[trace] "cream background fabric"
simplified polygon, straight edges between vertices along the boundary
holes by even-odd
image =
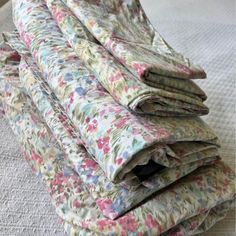
[[[236,97],[235,84],[236,77],[235,48],[235,41],[236,37],[235,26],[235,4],[234,0],[180,0],[176,1],[168,0],[141,0],[142,4],[153,24],[172,47],[199,63],[204,67],[208,75],[207,80],[198,82],[208,95],[208,99],[207,104],[210,108],[210,114],[204,118],[215,131],[221,140],[222,146],[221,152],[226,161],[235,169],[235,153],[236,149],[235,124],[236,117],[235,112]],[[45,189],[36,176],[31,171],[27,164],[22,158],[19,152],[17,142],[6,121],[0,117],[0,236],[60,236],[64,235],[62,226],[60,225],[59,220],[50,202],[50,198]],[[235,211],[231,211],[228,215],[227,218],[216,225],[208,232],[201,235],[203,236],[231,236],[236,235],[235,220]],[[0,9],[0,32],[12,30],[14,27],[11,18],[11,3],[9,2]]]

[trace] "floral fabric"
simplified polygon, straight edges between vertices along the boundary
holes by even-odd
[[[20,62],[16,60],[7,60],[1,64],[0,83],[1,91],[3,91],[3,104],[5,115],[9,122],[14,132],[18,137],[21,144],[22,152],[24,156],[32,168],[43,181],[47,187],[54,205],[58,214],[61,218],[66,230],[69,235],[155,235],[175,236],[178,235],[184,236],[191,235],[201,232],[209,227],[224,216],[233,203],[235,195],[235,175],[232,170],[220,161],[208,166],[202,167],[197,171],[183,178],[177,183],[170,186],[163,191],[157,194],[146,202],[115,220],[111,220],[103,216],[90,194],[84,182],[76,172],[67,155],[61,148],[60,142],[51,131],[51,128],[47,125],[31,99],[18,76],[18,71],[14,69]],[[26,67],[26,63],[22,61],[20,66],[22,74]]]
[[[0,50],[1,54],[0,63],[0,67],[6,67],[8,66],[7,62],[9,61],[12,62],[11,65],[11,71],[15,70],[16,72],[18,69],[18,62],[20,57],[18,53],[17,52],[12,50],[10,47],[6,47],[6,45],[2,44],[0,44]],[[3,103],[4,95],[4,88],[0,88],[0,117],[4,115]],[[12,74],[13,76],[14,74],[15,73],[6,75],[6,71],[5,70],[1,70],[0,73],[3,78],[7,76],[8,78],[12,78]],[[17,63],[15,66],[15,61],[17,61]]]
[[[162,78],[171,80],[173,79],[177,82],[176,78],[184,79],[199,78],[204,78],[206,75],[201,67],[193,64],[189,59],[178,53],[168,45],[158,32],[154,29],[142,8],[139,0],[82,0],[78,1],[74,0],[62,0],[75,14],[83,24],[103,46],[134,74],[143,81],[150,81],[154,83],[157,80]],[[168,76],[167,78],[162,76]]]
[[[137,180],[137,174],[133,174],[136,169],[138,173],[142,172],[135,167],[142,165],[144,167],[151,161],[161,166],[168,167],[174,167],[186,163],[190,160],[202,159],[206,157],[216,156],[217,138],[208,126],[199,117],[188,118],[184,118],[145,116],[136,116],[115,102],[111,96],[101,85],[86,67],[84,63],[75,53],[63,36],[55,21],[52,18],[44,2],[40,1],[21,0],[13,2],[13,17],[21,38],[29,50],[52,91],[53,91],[58,100],[79,133],[82,142],[86,149],[96,161],[105,173],[108,179],[114,183],[119,183],[123,181]],[[215,155],[203,154],[199,154],[203,149],[213,151]],[[20,42],[15,42],[13,37],[10,43],[13,47],[17,47]],[[22,50],[22,46],[20,46],[18,51]]]
[[[209,111],[206,106],[201,102],[206,99],[205,93],[194,83],[190,80],[182,80],[180,79],[176,82],[169,79],[159,79],[159,83],[156,79],[153,83],[149,83],[150,85],[154,85],[154,87],[147,86],[123,66],[103,47],[96,43],[96,39],[92,37],[90,33],[85,29],[78,19],[61,0],[47,0],[46,3],[53,16],[64,35],[79,57],[84,61],[86,65],[96,76],[96,77],[103,86],[113,97],[119,103],[138,113],[155,114],[162,116],[170,115],[175,116],[200,115],[205,114]]]
[[[84,182],[103,214],[109,218],[114,219],[128,210],[132,207],[138,204],[148,196],[174,182],[178,179],[190,173],[200,166],[212,163],[217,159],[217,151],[214,147],[210,148],[201,146],[202,150],[198,150],[197,144],[193,145],[189,144],[185,146],[182,144],[182,150],[177,147],[173,144],[173,149],[182,153],[183,158],[181,166],[163,169],[161,172],[154,175],[144,181],[140,182],[134,179],[130,181],[124,181],[119,185],[112,184],[104,175],[100,167],[85,150],[79,137],[79,133],[74,126],[61,106],[59,102],[51,91],[47,84],[43,79],[41,74],[38,70],[36,65],[32,63],[32,58],[27,56],[27,51],[25,48],[23,59],[19,67],[20,77],[22,84],[32,99],[37,108],[59,143],[73,165],[75,170]],[[192,150],[192,154],[185,159],[183,154],[188,148]],[[9,33],[5,38],[10,37]],[[106,208],[104,208],[103,204],[106,204]],[[196,147],[196,153],[194,149]]]
[[[0,104],[2,111],[20,142],[23,155],[33,170],[47,187],[56,210],[68,235],[107,235],[138,236],[145,235],[182,236],[193,235],[208,229],[218,220],[222,219],[233,205],[235,197],[235,173],[221,161],[218,152],[218,139],[209,127],[198,117],[192,115],[207,113],[207,108],[202,104],[207,95],[189,79],[204,77],[205,71],[174,51],[153,28],[146,17],[138,1],[130,0],[109,1],[39,0],[13,0],[13,16],[17,32],[3,34],[5,43],[0,46]],[[105,21],[101,16],[108,16],[109,22]],[[145,113],[161,115],[150,116]]]

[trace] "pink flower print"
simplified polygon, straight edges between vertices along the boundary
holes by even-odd
[[[61,175],[59,174],[58,173],[54,180],[51,181],[51,184],[54,185],[62,185]]]
[[[32,11],[32,7],[28,7],[27,10],[27,12],[31,12]]]
[[[96,170],[97,168],[97,164],[94,160],[90,159],[85,159],[82,166],[84,168],[93,168],[91,169]]]
[[[139,76],[139,77],[143,78],[141,77],[145,76],[145,73],[149,66],[150,65],[148,65],[144,63],[134,63],[134,68]]]
[[[116,114],[120,114],[122,112],[122,108],[118,106],[115,107],[114,105],[113,107],[109,107],[108,110],[108,112],[112,112]]]
[[[142,133],[142,130],[136,127],[135,126],[132,130],[133,135],[138,135]]]
[[[159,225],[156,220],[155,220],[151,214],[148,214],[145,220],[145,223],[148,228],[153,228],[159,226]]]
[[[129,91],[130,87],[129,85],[125,85],[124,87],[124,91],[127,93]]]
[[[166,138],[170,136],[171,134],[166,130],[167,129],[161,128],[157,130],[156,135],[158,138]]]
[[[60,195],[57,199],[57,200],[59,204],[62,203],[63,204],[64,203],[66,199],[65,195]]]
[[[117,165],[121,165],[123,161],[123,158],[119,158],[115,160],[115,162]]]
[[[145,141],[148,142],[154,142],[156,139],[154,135],[150,135],[146,133],[142,133],[144,134],[142,135]]]
[[[110,134],[112,130],[112,128],[111,128],[107,130],[107,133]]]
[[[65,13],[62,11],[60,11],[55,7],[53,5],[52,10],[54,13],[54,15],[56,19],[56,21],[60,23],[64,18],[65,17]]]
[[[42,163],[43,165],[43,160],[41,156],[40,156],[36,153],[33,151],[32,154],[32,159],[37,162],[37,164],[41,165]]]
[[[33,39],[33,35],[30,35],[24,31],[21,33],[21,37],[27,47],[29,47]]]
[[[123,57],[118,59],[121,64],[126,65],[126,59],[127,58]]]
[[[70,105],[73,104],[74,100],[74,92],[72,92],[69,96],[69,103]],[[64,86],[65,82],[63,81],[64,84],[61,86]]]
[[[112,227],[113,226],[117,225],[116,224],[114,221],[105,219],[101,219],[103,220],[99,220],[97,223],[100,230],[108,229]]]
[[[22,149],[24,148],[21,148],[21,152],[23,156],[30,166],[33,171],[36,172],[36,169],[33,162],[32,161],[31,157],[25,152],[26,151]]]
[[[100,230],[104,230],[106,228],[107,224],[107,220],[100,220],[98,223],[97,221],[98,227]]]
[[[101,117],[105,114],[107,113],[105,112],[107,111],[103,110],[99,112],[99,114]]]
[[[63,122],[67,121],[67,117],[64,115],[63,114],[59,114],[59,118],[60,122],[65,123]]]
[[[33,53],[32,54],[34,58],[36,58],[38,54],[37,51],[33,51]]]
[[[98,199],[96,202],[98,206],[103,213],[103,214],[107,216],[113,213],[112,204],[112,200],[110,199]]]
[[[38,122],[38,118],[35,114],[31,114],[31,119],[32,119],[34,123],[38,123],[39,121]]]
[[[81,224],[82,228],[83,228],[87,229],[89,225],[88,222],[84,221],[82,221]]]
[[[128,231],[133,232],[137,231],[138,224],[135,219],[135,217],[131,214],[126,214],[126,215],[122,217],[117,220],[121,226],[123,230],[127,232]]]
[[[79,202],[76,198],[73,202],[73,207],[78,208],[81,206],[80,200]]]
[[[119,129],[123,128],[125,126],[127,119],[126,117],[122,117],[124,118],[120,118],[115,124],[115,127]]]
[[[64,224],[65,222],[66,221],[60,218],[59,219],[60,224]]]
[[[87,131],[92,132],[96,130],[98,125],[98,123],[96,119],[95,119],[90,123],[92,124],[89,124]]]
[[[123,75],[122,73],[118,71],[119,72],[114,73],[116,74],[111,74],[113,75],[109,77],[109,80],[112,82],[116,82],[122,79]]]
[[[90,118],[88,116],[85,120],[86,123],[89,123],[90,122]]]
[[[59,87],[64,87],[65,83],[65,82],[62,78],[59,82]]]
[[[74,192],[79,193],[81,193],[82,192],[81,187],[82,186],[76,186],[76,191]],[[81,185],[81,184],[80,183],[80,185]]]
[[[109,137],[106,137],[98,139],[97,144],[99,149],[102,149],[104,154],[107,154],[109,151],[110,150],[109,143],[110,138]]]
[[[59,189],[59,192],[62,193],[64,192],[64,187],[62,185]]]

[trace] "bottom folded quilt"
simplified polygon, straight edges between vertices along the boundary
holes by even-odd
[[[32,96],[33,90],[26,89],[27,79],[29,75],[24,71],[30,71],[29,65],[23,60],[19,63],[19,55],[6,46],[0,47],[5,57],[4,63],[0,64],[0,83],[1,101],[5,115],[20,143],[23,155],[37,175],[41,178],[47,187],[54,205],[69,235],[181,235],[191,235],[199,233],[208,229],[216,222],[224,217],[232,205],[235,197],[235,175],[232,170],[216,157],[209,161],[185,165],[171,169],[167,172],[159,172],[159,192],[155,185],[155,194],[141,202],[138,206],[129,210],[134,204],[126,205],[125,199],[119,198],[119,193],[113,203],[105,191],[109,187],[118,193],[122,191],[123,196],[135,198],[135,194],[141,195],[142,191],[138,188],[134,190],[122,184],[115,185],[105,180],[104,173],[98,171],[100,182],[104,181],[105,186],[89,184],[87,177],[95,166],[95,162],[90,158],[84,158],[86,150],[82,148],[79,137],[69,119],[62,112],[59,117],[56,111],[62,111],[58,105],[52,103],[45,98],[50,98],[46,85],[39,83],[45,90],[39,96]],[[123,215],[107,218],[111,212],[116,212],[116,208],[125,208]],[[52,106],[48,113],[41,109],[40,102]],[[33,89],[36,84],[31,76],[28,84]],[[50,116],[55,118],[53,122],[46,118]],[[25,75],[19,80],[18,67],[21,75]],[[36,103],[36,97],[41,99]],[[57,127],[59,129],[51,129]]]

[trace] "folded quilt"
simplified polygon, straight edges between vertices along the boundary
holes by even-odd
[[[75,14],[101,44],[105,47],[123,64],[134,74],[145,81],[146,80],[150,80],[155,83],[156,77],[163,76],[167,76],[173,78],[181,78],[185,79],[194,78],[204,78],[206,75],[202,68],[193,64],[191,61],[175,51],[171,48],[154,28],[149,21],[138,0],[110,0],[100,1],[92,0],[88,1],[84,0],[79,1],[73,0],[62,0]]]
[[[102,46],[98,44],[96,40],[84,27],[68,7],[60,0],[47,0],[46,2],[49,9],[65,37],[79,57],[85,62],[87,67],[92,70],[96,77],[103,86],[113,97],[116,101],[133,111],[138,113],[155,114],[161,116],[168,116],[166,115],[177,116],[200,115],[208,113],[208,108],[202,103],[206,98],[205,94],[195,83],[190,80],[179,79],[176,81],[173,79],[158,78],[153,82],[149,81],[149,85],[156,87],[154,88],[146,85],[124,67]]]
[[[89,1],[83,0],[79,1],[73,0],[63,0],[79,18],[81,21],[96,38],[131,71],[139,76],[141,79],[148,80],[150,74],[167,76],[177,78],[203,78],[207,75],[200,66],[195,65],[189,60],[169,46],[157,31],[154,29],[142,8],[140,2],[137,0],[122,0],[118,1],[112,0],[99,1],[93,0]]]
[[[29,96],[26,93],[31,90],[25,89],[24,85],[32,83],[32,87],[35,85],[32,75],[29,79],[29,74],[24,74],[24,70],[28,71],[26,61],[22,60],[20,66],[20,77],[24,79],[19,81],[18,72],[15,67],[19,65],[19,57],[12,56],[3,61],[1,55],[1,61],[0,86],[3,99],[3,104],[5,115],[21,144],[22,153],[36,174],[41,177],[49,192],[53,203],[69,235],[164,235],[168,236],[179,235],[193,235],[201,232],[207,229],[223,217],[233,204],[235,192],[235,174],[222,161],[217,161],[211,165],[199,168],[198,171],[191,174],[160,192],[136,208],[125,214],[117,219],[113,220],[104,217],[102,213],[96,204],[83,178],[75,172],[74,166],[60,141],[61,136],[65,137],[64,134],[56,136],[52,133],[52,129],[46,124],[44,118],[47,117],[36,108],[44,106],[36,106],[31,97],[34,93]],[[17,55],[12,50],[8,49],[3,51],[12,55]],[[75,138],[77,134],[68,129],[68,133]],[[77,154],[78,156],[83,155],[82,145]],[[66,124],[66,119],[62,119],[61,123]],[[40,75],[34,73],[35,78]],[[42,81],[41,88],[45,86]],[[105,202],[102,206],[106,207]],[[61,122],[54,122],[58,124]]]
[[[176,167],[208,158],[213,159],[217,156],[217,138],[208,126],[199,118],[179,118],[147,116],[136,116],[115,102],[86,67],[84,63],[75,53],[64,38],[56,23],[52,18],[44,2],[40,1],[20,0],[13,3],[13,17],[21,38],[32,55],[33,59],[28,59],[28,63],[33,60],[35,61],[42,75],[75,127],[85,148],[98,164],[110,181],[114,183],[129,182],[134,186],[145,185],[145,181],[164,169]],[[23,55],[28,53],[16,35],[12,37],[4,36],[10,45]]]
[[[193,171],[200,166],[209,164],[214,162],[218,159],[216,149],[202,146],[202,150],[199,150],[198,153],[194,153],[194,148],[198,150],[198,145],[182,144],[181,150],[172,145],[177,150],[184,152],[191,149],[192,154],[188,156],[188,160],[183,162],[180,166],[170,168],[166,168],[146,179],[145,178],[149,170],[156,171],[156,169],[153,169],[154,164],[148,166],[142,171],[144,180],[141,186],[139,181],[123,181],[121,185],[114,185],[105,177],[100,167],[84,149],[78,132],[55,96],[52,92],[47,84],[43,79],[36,65],[32,63],[32,58],[28,56],[24,55],[19,68],[21,84],[30,96],[38,110],[42,116],[63,150],[74,167],[74,169],[84,182],[103,214],[112,219],[117,217],[136,205],[155,192],[165,187]],[[103,207],[106,203],[106,208]]]

